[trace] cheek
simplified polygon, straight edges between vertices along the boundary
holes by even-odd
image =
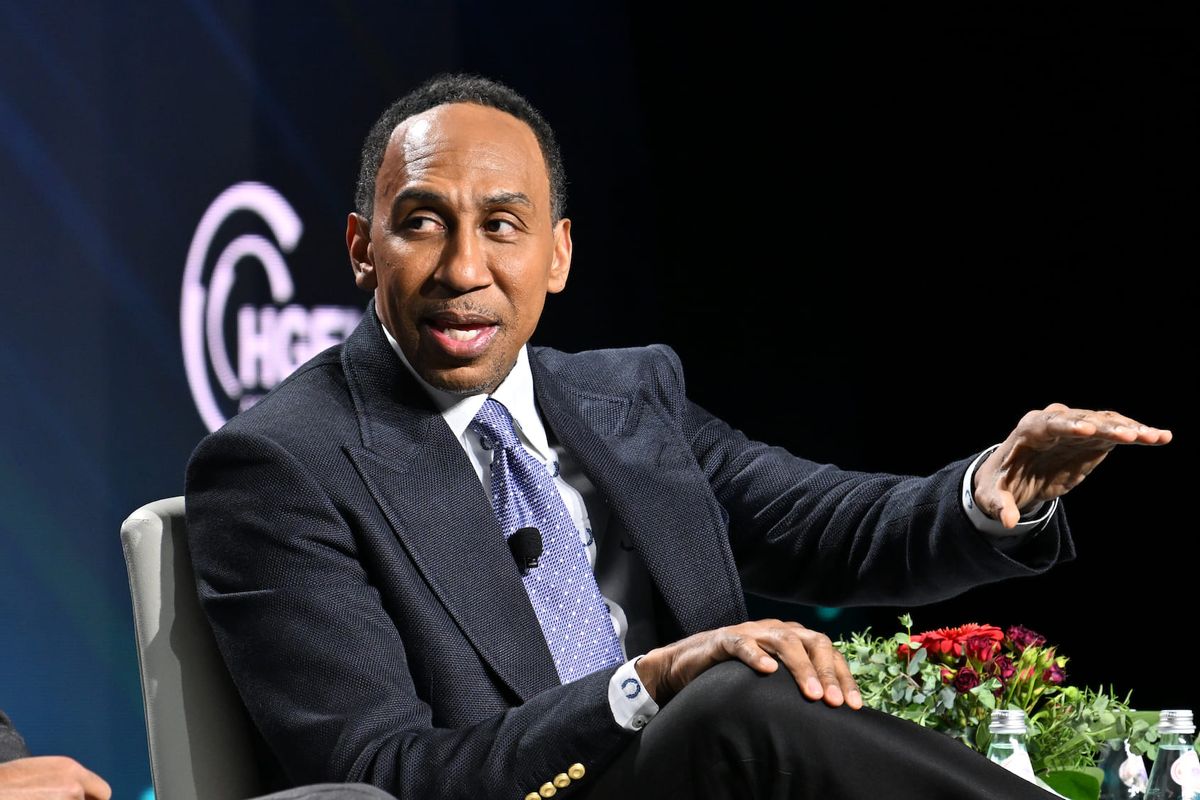
[[[545,302],[549,283],[549,269],[538,261],[536,266],[531,266],[529,259],[513,259],[507,262],[493,262],[493,276],[515,311],[524,322],[529,322],[528,317],[532,316],[534,323]]]

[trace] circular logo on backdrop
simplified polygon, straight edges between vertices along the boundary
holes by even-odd
[[[210,431],[215,430],[236,412],[249,407],[310,357],[343,340],[353,329],[363,314],[362,308],[331,305],[302,306],[293,302],[294,284],[285,257],[295,249],[303,231],[302,222],[288,201],[274,188],[258,182],[242,182],[228,188],[215,199],[202,216],[188,250],[183,277],[180,318],[183,356],[189,387],[200,416]],[[253,291],[236,291],[240,280],[245,283],[251,270],[259,271],[254,285],[265,285],[256,298]]]

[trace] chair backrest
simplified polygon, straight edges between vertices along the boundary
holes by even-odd
[[[210,628],[198,602],[187,544],[183,497],[174,497],[147,504],[127,518],[121,528],[121,541],[130,583],[153,782],[160,800],[240,800],[262,793],[262,778],[256,763],[253,728],[217,649]]]

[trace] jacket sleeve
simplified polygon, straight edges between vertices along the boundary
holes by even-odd
[[[1011,577],[1040,574],[1059,562],[1072,559],[1074,552],[1061,502],[1055,516],[1014,553],[1004,554],[973,526],[963,508],[960,493],[963,478],[975,455],[955,462],[925,478],[851,471],[794,456],[786,450],[753,441],[684,397],[682,373],[678,358],[668,348],[661,348],[671,365],[675,387],[663,394],[677,398],[669,407],[728,520],[730,545],[746,591],[787,601],[834,606],[923,604],[951,597],[975,586]]]
[[[623,747],[631,734],[615,724],[608,702],[608,683],[615,667],[539,694],[528,702],[461,728],[435,727],[430,706],[420,696],[406,662],[406,651],[421,644],[403,640],[362,564],[350,511],[336,504],[300,462],[271,439],[255,434],[220,432],[202,442],[189,465],[187,488],[188,541],[196,572],[198,592],[231,675],[252,718],[293,784],[366,781],[401,798],[523,798],[574,762],[597,771]]]

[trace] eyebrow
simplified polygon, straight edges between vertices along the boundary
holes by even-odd
[[[484,199],[484,206],[496,206],[517,204],[526,206],[531,209],[534,208],[534,204],[528,196],[520,192],[502,192],[488,197]]]
[[[398,193],[393,200],[391,211],[391,216],[394,218],[400,206],[405,202],[414,201],[418,203],[433,204],[444,204],[447,202],[445,197],[439,193],[428,190],[413,188],[407,188]]]
[[[448,199],[443,195],[434,191],[417,188],[407,188],[398,193],[392,203],[391,213],[394,217],[399,207],[406,202],[411,202],[431,204],[448,204]],[[526,194],[519,192],[501,192],[485,197],[482,204],[487,207],[510,205],[523,205],[531,209],[535,207],[533,202]]]

